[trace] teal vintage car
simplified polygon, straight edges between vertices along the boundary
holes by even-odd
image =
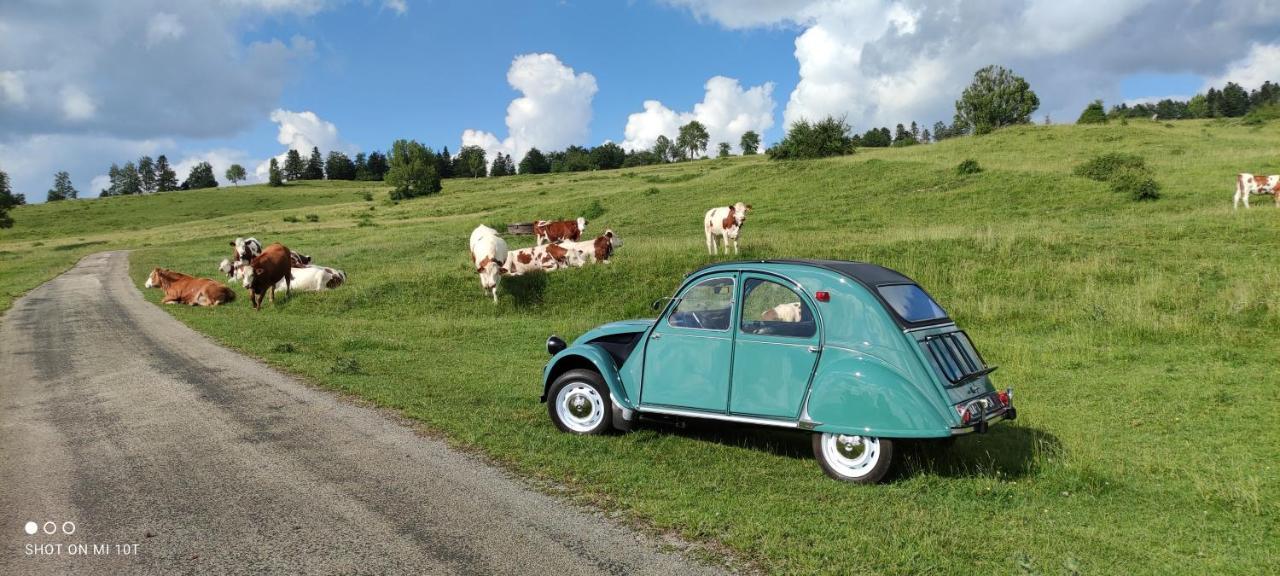
[[[870,263],[821,260],[772,260],[717,263],[690,273],[673,296],[653,303],[663,311],[656,319],[615,322],[588,331],[570,345],[553,335],[546,344],[552,357],[544,369],[542,398],[556,427],[572,434],[600,434],[613,429],[628,430],[641,416],[699,418],[812,431],[813,453],[825,472],[840,481],[878,483],[892,466],[895,444],[905,440],[937,439],[986,430],[990,424],[1017,417],[1010,389],[996,391],[989,376],[997,367],[987,365],[969,338],[921,286],[898,272]]]

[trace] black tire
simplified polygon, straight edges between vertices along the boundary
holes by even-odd
[[[863,452],[871,446],[866,441],[874,442],[874,460],[870,462],[863,461],[858,465],[858,459],[840,460],[839,448],[828,444],[833,442],[838,446],[839,435],[816,433],[812,434],[812,445],[815,457],[824,472],[833,479],[845,482],[861,484],[873,484],[882,481],[891,469],[894,459],[894,440],[884,438],[854,437],[860,440]],[[834,449],[838,454],[829,454]]]
[[[548,414],[557,428],[563,432],[587,435],[598,435],[608,433],[612,428],[612,407],[608,388],[600,374],[592,370],[584,369],[575,369],[567,372],[558,377],[549,389],[547,399]],[[561,399],[561,392],[567,390],[566,396]],[[590,387],[589,391],[582,387]]]

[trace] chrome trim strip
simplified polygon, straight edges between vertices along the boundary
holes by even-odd
[[[935,325],[922,326],[924,327],[910,328],[903,331],[908,334],[914,332],[926,330],[930,330],[950,327],[954,327],[957,325],[953,322]]]
[[[640,406],[639,413],[650,413],[684,417],[711,419],[733,422],[760,425],[765,425],[788,428],[799,428],[797,421],[783,421],[761,418],[684,410],[679,409],[648,406]]]

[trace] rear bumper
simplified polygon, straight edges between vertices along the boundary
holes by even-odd
[[[1017,416],[1017,412],[1015,406],[1009,405],[999,410],[987,413],[985,417],[977,422],[964,426],[951,428],[951,435],[955,436],[973,433],[985,433],[989,428],[993,424],[1008,420],[1014,420]]]

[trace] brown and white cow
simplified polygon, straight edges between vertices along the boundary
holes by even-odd
[[[1233,209],[1237,209],[1242,200],[1246,209],[1250,208],[1249,198],[1253,195],[1273,195],[1277,208],[1280,208],[1280,175],[1272,175],[1268,176],[1239,173],[1236,179],[1236,189],[1233,201]]]
[[[767,321],[790,322],[800,322],[802,319],[802,303],[797,301],[780,304],[774,307],[764,311],[761,315],[761,320]]]
[[[210,279],[199,278],[162,268],[153,268],[144,286],[148,288],[162,288],[165,294],[162,303],[169,304],[179,303],[195,306],[214,306],[233,301],[235,297],[234,291],[220,283]]]
[[[704,228],[707,247],[711,255],[717,255],[716,236],[720,236],[725,254],[728,254],[729,241],[732,241],[735,255],[738,253],[738,237],[743,226],[748,212],[752,209],[751,205],[739,202],[731,206],[714,208],[706,212],[704,219]]]
[[[503,267],[504,274],[517,276],[536,271],[548,272],[569,266],[569,249],[557,244],[549,244],[547,245],[540,245],[508,252],[507,260]]]
[[[254,237],[245,238],[238,237],[230,243],[233,248],[233,252],[232,261],[242,261],[247,262],[262,253],[262,244]]]
[[[292,266],[288,286],[284,277],[276,283],[276,290],[296,289],[317,292],[337,288],[345,282],[345,271],[315,264],[311,264],[305,267]],[[248,262],[224,260],[219,264],[219,270],[231,277],[243,282],[244,278],[248,271]]]
[[[586,264],[598,262],[608,264],[611,257],[616,249],[622,246],[622,240],[610,229],[606,229],[603,235],[591,240],[576,242],[562,241],[557,244],[570,252],[565,259],[570,266],[580,267]]]
[[[585,218],[579,217],[575,220],[549,221],[540,220],[534,223],[533,228],[537,245],[559,242],[563,240],[578,242],[588,222]]]
[[[487,294],[491,294],[495,305],[498,300],[496,292],[501,276],[504,272],[504,265],[509,259],[507,244],[494,229],[484,225],[480,225],[472,232],[469,242],[469,248],[474,267],[479,276],[482,288]]]
[[[242,286],[250,291],[253,305],[255,310],[259,310],[264,296],[269,292],[272,304],[274,302],[276,284],[284,279],[286,294],[291,293],[291,258],[289,249],[280,243],[273,243],[262,250],[261,254],[251,259],[244,274]]]

